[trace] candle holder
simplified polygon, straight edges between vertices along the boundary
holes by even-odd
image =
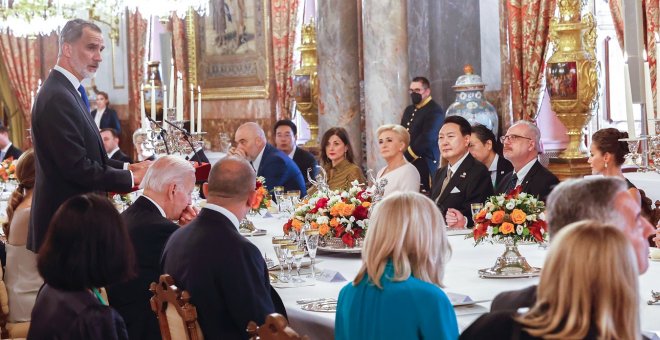
[[[206,132],[193,132],[195,133],[191,133],[192,138],[192,142],[195,148],[196,149],[205,147],[204,146],[204,136],[208,133]]]
[[[649,147],[648,154],[648,158],[652,160],[653,166],[649,165],[649,170],[654,172],[660,173],[660,136],[656,135],[648,138],[648,143]],[[657,129],[656,127],[656,131],[658,131]]]
[[[640,155],[638,152],[640,143],[647,138],[641,136],[638,138],[632,138],[618,139],[621,141],[627,142],[629,151],[629,153],[624,157],[634,165],[640,166],[639,165],[637,161],[640,159]],[[640,167],[639,172],[640,171],[645,171]]]

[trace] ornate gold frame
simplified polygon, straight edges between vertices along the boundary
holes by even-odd
[[[270,65],[271,61],[270,38],[269,34],[270,30],[270,9],[268,0],[254,0],[255,2],[262,1],[264,45],[265,51],[265,59],[266,65],[265,70],[266,78],[262,85],[232,87],[210,88],[204,88],[202,92],[202,100],[227,99],[241,99],[268,98],[271,75]],[[196,12],[190,11],[186,18],[186,34],[188,42],[188,56],[189,68],[188,79],[190,84],[198,84],[198,70],[197,66],[200,60],[198,58],[198,35],[196,32],[198,21],[198,16]]]

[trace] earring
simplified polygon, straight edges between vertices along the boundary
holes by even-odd
[[[607,161],[604,165],[604,166],[607,170],[608,167],[608,165]]]

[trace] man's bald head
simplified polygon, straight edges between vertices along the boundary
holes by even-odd
[[[208,195],[209,199],[214,197],[224,200],[235,200],[242,201],[246,199],[255,191],[256,181],[256,175],[252,167],[245,159],[234,156],[228,156],[215,163],[211,170],[208,180]]]

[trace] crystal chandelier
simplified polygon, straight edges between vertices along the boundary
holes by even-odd
[[[75,4],[72,3],[64,4],[50,0],[0,0],[0,31],[10,31],[14,36],[34,38],[40,35],[48,35],[54,31],[56,32],[70,19],[74,17],[75,9]]]
[[[133,12],[137,10],[145,17],[154,17],[167,18],[174,14],[180,18],[185,17],[190,10],[194,11],[203,16],[208,12],[209,0],[167,0],[163,1],[147,0],[133,0],[131,1],[125,0],[126,7]]]

